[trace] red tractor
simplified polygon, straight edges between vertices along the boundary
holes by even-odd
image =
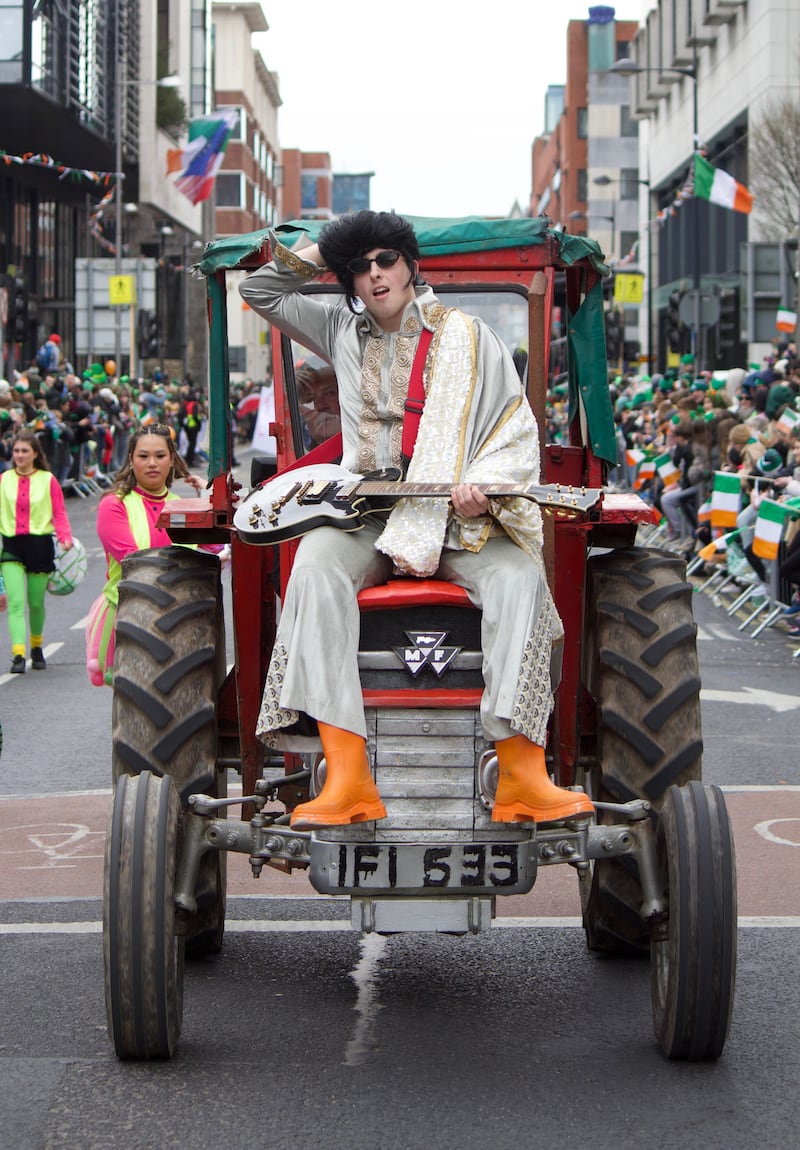
[[[310,449],[311,420],[299,377],[304,351],[277,330],[272,331],[277,459],[256,461],[249,494],[232,478],[226,306],[228,281],[269,259],[269,236],[261,232],[209,244],[199,268],[207,279],[211,350],[209,497],[169,502],[164,519],[176,547],[139,553],[126,560],[119,598],[113,704],[113,802],[106,848],[104,942],[109,1033],[119,1057],[170,1058],[181,1032],[183,955],[219,951],[225,927],[225,852],[246,853],[256,876],[265,865],[289,872],[303,867],[316,892],[349,897],[356,930],[478,932],[490,927],[498,897],[528,892],[541,866],[568,865],[577,873],[588,946],[606,954],[650,953],[654,1029],[669,1058],[715,1059],[723,1049],[730,1023],[736,960],[735,858],[729,821],[720,790],[701,783],[700,687],[691,594],[683,561],[671,553],[636,546],[637,531],[652,511],[638,496],[609,492],[604,484],[617,456],[604,341],[601,253],[593,241],[551,230],[546,220],[415,220],[424,276],[445,304],[485,318],[514,352],[527,352],[527,393],[541,429],[545,428],[550,333],[555,304],[563,310],[569,361],[569,414],[563,442],[542,444],[543,485],[536,495],[544,512],[546,570],[565,631],[562,676],[549,729],[548,764],[558,786],[585,788],[596,804],[596,818],[545,826],[490,822],[498,760],[482,733],[478,708],[482,689],[479,614],[460,588],[435,580],[399,579],[361,593],[362,630],[359,654],[371,765],[389,816],[378,823],[311,831],[292,830],[288,811],[318,792],[326,766],[320,756],[269,753],[254,735],[279,604],[296,545],[280,516],[302,488],[303,465],[335,458],[334,437]],[[227,671],[219,561],[188,546],[217,540],[231,546],[234,663]],[[274,533],[249,528],[249,507],[288,475]],[[291,246],[303,229],[316,239],[317,225],[302,223],[279,228],[281,241]],[[243,799],[227,799],[226,779],[232,769],[241,776]],[[341,289],[325,278],[305,290],[335,295]],[[228,818],[228,807],[242,802],[242,817]]]

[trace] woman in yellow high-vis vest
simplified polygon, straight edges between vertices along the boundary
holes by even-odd
[[[64,550],[72,548],[72,535],[61,488],[56,478],[49,470],[47,460],[36,435],[30,429],[24,429],[15,436],[12,448],[13,467],[0,475],[0,532],[2,539],[0,567],[7,597],[8,623],[12,647],[11,673],[25,673],[26,631],[25,609],[27,604],[32,670],[44,670],[46,666],[43,650],[43,633],[45,618],[45,598],[48,581],[54,567],[54,533]]]
[[[113,675],[114,633],[122,559],[142,549],[172,545],[168,533],[156,525],[166,500],[177,497],[169,490],[177,477],[198,490],[204,486],[200,478],[190,473],[184,461],[177,451],[171,429],[166,425],[152,424],[135,432],[130,438],[126,460],[116,476],[114,490],[103,497],[97,511],[97,533],[107,557],[107,581],[103,591],[90,609],[86,629],[87,675],[94,686],[111,685]]]

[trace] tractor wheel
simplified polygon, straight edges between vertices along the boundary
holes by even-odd
[[[173,780],[145,772],[135,777],[122,776],[116,784],[106,841],[104,881],[104,916],[103,923],[106,1009],[109,1034],[119,1058],[166,1059],[173,1055],[182,1028],[184,943],[177,931],[174,892],[181,812]]]
[[[595,799],[621,803],[636,798],[647,799],[658,812],[669,787],[700,778],[702,749],[699,672],[691,584],[685,580],[685,562],[668,552],[631,548],[611,552],[589,560],[589,619],[587,683],[597,706],[597,767],[589,772],[588,787]],[[650,934],[640,915],[642,897],[637,865],[631,857],[598,860],[582,882],[583,919],[589,949],[618,954],[647,954]]]
[[[730,1025],[735,985],[737,913],[735,855],[729,820],[721,790],[693,782],[684,787],[670,787],[660,815],[657,836],[659,862],[668,887],[668,918],[654,926],[651,948],[651,983],[654,1032],[665,1055],[671,1059],[714,1060],[721,1055]]]
[[[225,776],[217,770],[217,695],[225,674],[225,651],[219,561],[211,554],[177,546],[138,552],[124,561],[117,613],[112,715],[113,780],[145,771],[172,777],[184,810],[192,793],[203,793],[218,797],[225,796]],[[196,891],[198,910],[187,922],[187,956],[220,952],[224,928],[226,871],[225,853],[214,851],[203,855]]]

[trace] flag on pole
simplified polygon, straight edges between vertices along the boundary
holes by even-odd
[[[711,503],[710,499],[706,499],[698,509],[697,516],[698,525],[707,524],[711,524]]]
[[[697,554],[704,562],[708,562],[727,551],[728,543],[738,537],[740,532],[737,530],[719,536],[711,542],[699,550]]]
[[[726,208],[749,214],[752,208],[754,197],[745,186],[738,182],[728,173],[716,168],[699,154],[695,154],[694,177],[694,188],[696,196]]]
[[[787,520],[791,518],[796,518],[800,512],[796,507],[792,507],[789,503],[780,503],[764,497],[760,504],[755,526],[755,532],[752,546],[754,554],[762,559],[771,560],[777,557],[780,543]]]
[[[626,464],[631,467],[637,467],[645,460],[645,452],[638,449],[626,449]]]
[[[666,487],[678,481],[680,476],[679,470],[674,463],[670,454],[666,453],[656,458],[655,463],[655,468]]]
[[[655,464],[655,459],[645,459],[640,463],[634,483],[634,490],[638,491],[648,482],[652,480],[655,476],[656,469]]]
[[[794,333],[797,322],[797,315],[795,311],[781,307],[780,306],[777,311],[776,320],[776,330],[789,333]]]
[[[787,406],[782,413],[777,422],[777,427],[781,430],[790,433],[795,429],[800,421],[800,415],[792,407]]]
[[[188,142],[183,148],[167,150],[167,175],[177,171],[181,174],[176,181],[176,186],[194,205],[209,198],[213,184],[227,146],[229,134],[238,121],[238,109],[222,109],[207,116],[190,120]]]
[[[741,481],[738,473],[720,472],[715,471],[711,499],[711,521],[712,527],[735,527],[741,504]]]

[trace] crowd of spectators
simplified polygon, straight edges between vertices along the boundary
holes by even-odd
[[[618,465],[610,479],[619,490],[634,490],[663,515],[663,542],[690,558],[699,553],[721,563],[733,557],[740,559],[758,592],[773,599],[780,584],[791,615],[800,616],[797,590],[800,585],[800,538],[794,517],[787,515],[778,572],[770,572],[752,546],[761,501],[791,504],[800,496],[800,364],[794,343],[785,343],[761,365],[695,374],[691,356],[684,356],[680,367],[662,375],[617,377],[612,388],[618,443]],[[713,526],[711,512],[722,475],[736,475],[733,531]],[[710,545],[723,534],[726,542],[718,551]]]
[[[166,378],[157,370],[148,378],[132,378],[118,374],[115,362],[93,363],[80,374],[62,360],[48,367],[35,362],[24,372],[14,372],[12,380],[0,379],[0,472],[11,466],[11,446],[17,433],[25,427],[34,431],[60,484],[67,490],[113,477],[125,461],[130,435],[139,428],[154,422],[172,427],[178,447],[189,466],[205,459],[207,413],[204,398],[189,375],[184,380]],[[235,438],[242,440],[252,434],[252,428],[236,418],[236,407],[248,393],[259,389],[249,381],[232,389],[232,420]],[[57,336],[51,336],[47,342],[58,349]]]

